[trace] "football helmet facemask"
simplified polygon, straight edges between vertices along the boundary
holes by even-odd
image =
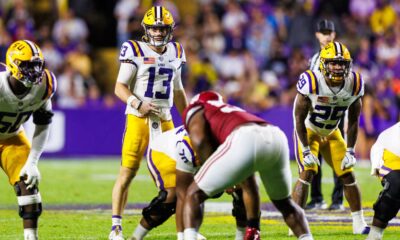
[[[333,84],[339,84],[343,82],[350,72],[352,61],[350,53],[346,46],[344,44],[337,42],[330,42],[321,50],[320,55],[320,69],[324,76],[330,80]]]
[[[6,56],[6,64],[11,73],[11,76],[17,80],[23,83],[25,87],[32,87],[32,85],[37,84],[41,81],[44,69],[44,58],[42,53],[39,47],[34,43],[28,40],[18,40],[10,45],[7,51]]]
[[[161,6],[154,6],[146,12],[144,16],[141,24],[143,27],[145,32],[145,36],[143,37],[144,41],[148,42],[151,46],[152,45],[156,47],[161,47],[167,44],[172,38],[172,34],[175,24],[172,14],[165,8]],[[156,31],[156,33],[153,32]]]

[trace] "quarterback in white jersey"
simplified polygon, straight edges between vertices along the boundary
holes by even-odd
[[[320,71],[315,72],[309,70],[301,74],[297,86],[298,93],[294,105],[294,114],[296,157],[299,169],[300,175],[293,192],[293,198],[300,206],[304,207],[307,199],[309,186],[318,169],[319,161],[317,157],[319,153],[332,168],[344,185],[345,196],[349,203],[353,218],[353,234],[365,234],[369,232],[369,228],[365,222],[361,208],[361,197],[352,168],[356,162],[354,151],[357,136],[359,115],[361,110],[361,100],[364,90],[362,78],[358,73],[351,72],[351,57],[349,51],[341,42],[331,42],[321,50]],[[346,110],[348,111],[347,145],[338,128],[339,122]]]
[[[6,53],[6,65],[0,63],[0,151],[1,158],[0,163],[1,167],[8,177],[10,184],[14,187],[17,197],[19,208],[19,215],[23,219],[24,233],[24,239],[34,240],[38,239],[38,219],[42,211],[41,196],[39,192],[38,185],[41,177],[37,165],[47,139],[49,132],[49,128],[53,114],[52,111],[51,99],[56,89],[56,81],[55,76],[44,67],[44,59],[40,48],[34,43],[28,40],[19,40],[11,44]],[[22,124],[28,120],[32,114],[35,128],[32,145],[27,138],[24,130]]]
[[[126,203],[129,185],[136,174],[145,151],[150,141],[162,132],[174,128],[170,111],[174,104],[181,114],[187,105],[187,101],[181,78],[182,67],[186,61],[184,49],[178,42],[170,42],[175,24],[172,15],[166,8],[159,6],[154,6],[145,13],[142,22],[145,33],[142,41],[126,41],[121,47],[119,58],[121,62],[114,93],[126,104],[126,124],[123,141],[121,165],[119,175],[113,189],[112,204],[112,229],[109,236],[109,240],[118,240],[123,239],[122,232],[122,213]],[[154,227],[142,220],[140,227],[133,232],[136,239],[141,239],[147,230]]]
[[[368,236],[367,240],[381,240],[383,237],[383,231],[387,226],[389,221],[395,217],[399,211],[400,207],[400,127],[400,121],[398,123],[387,129],[380,134],[376,142],[371,149],[371,174],[380,177],[383,188],[379,195],[377,200],[374,205],[374,215],[371,230]]]

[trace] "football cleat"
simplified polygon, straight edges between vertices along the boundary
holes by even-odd
[[[323,210],[327,209],[328,206],[327,205],[325,201],[324,200],[317,202],[313,200],[311,201],[305,206],[305,210]]]
[[[259,230],[255,228],[251,228],[247,227],[246,230],[246,231],[245,235],[244,240],[259,240],[261,239],[261,235]]]
[[[363,227],[363,228],[359,230],[355,230],[353,227],[353,234],[357,234],[362,235],[369,234],[370,230],[370,227],[368,226],[367,226]]]
[[[120,225],[117,225],[113,226],[111,231],[109,235],[109,240],[124,240],[123,234],[122,231],[122,227]]]
[[[344,211],[345,209],[346,208],[342,205],[344,204],[337,203],[333,203],[329,206],[328,210],[333,211]]]

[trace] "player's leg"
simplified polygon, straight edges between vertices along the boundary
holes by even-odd
[[[338,210],[344,210],[343,201],[343,191],[344,187],[342,182],[341,181],[337,176],[335,172],[333,170],[334,187],[331,198],[332,202],[330,206],[329,205],[329,210],[333,210],[331,211]]]
[[[247,220],[246,214],[246,210],[243,198],[243,191],[241,186],[237,184],[232,190],[231,194],[233,199],[232,203],[233,207],[232,212],[232,216],[235,217],[236,223],[236,230],[235,239],[238,240],[243,240],[243,239],[245,235]]]
[[[337,175],[344,185],[344,195],[350,206],[352,216],[353,220],[353,234],[366,234],[369,232],[369,228],[365,222],[361,205],[361,194],[354,175],[352,168],[344,170],[341,170],[341,162],[345,156],[346,150],[346,144],[344,140],[341,135],[339,130],[335,130],[327,139],[327,143],[321,148],[321,152],[323,156],[326,161],[334,170]],[[336,154],[330,154],[334,152]]]
[[[164,223],[169,217],[175,213],[176,205],[176,194],[175,190],[176,184],[176,161],[172,159],[164,153],[155,151],[150,148],[147,158],[147,164],[153,179],[159,191],[158,195],[154,198],[148,206],[143,209],[142,214],[143,216],[133,234],[133,239],[140,240],[144,238],[150,230]]]
[[[374,215],[371,230],[368,236],[367,240],[381,240],[383,237],[383,231],[387,226],[389,221],[394,218],[397,214],[400,208],[400,170],[394,170],[389,173],[384,177],[382,181],[383,189],[379,195],[378,199],[374,205]]]
[[[322,177],[321,166],[318,166],[318,170],[317,174],[313,177],[313,179],[311,183],[311,200],[305,207],[305,209],[310,209],[308,210],[315,209],[324,209],[328,208],[323,198],[322,190],[321,186],[322,181]],[[319,160],[322,165],[322,156],[318,155]]]
[[[246,219],[246,225],[245,223],[246,230],[245,234],[244,239],[259,239],[261,235],[260,234],[260,199],[259,195],[258,186],[256,182],[255,175],[253,174],[241,183],[242,191],[243,203],[243,207],[245,212],[245,216],[242,220]],[[239,202],[236,202],[237,205],[235,210],[239,210]],[[240,222],[240,216],[235,219]],[[236,239],[238,239],[239,235],[236,235]]]
[[[135,176],[139,168],[141,160],[148,144],[149,134],[147,123],[145,118],[141,118],[131,115],[127,115],[126,120],[126,126],[124,134],[122,152],[122,158],[120,170],[113,188],[112,195],[112,228],[109,237],[110,240],[118,240],[123,239],[122,230],[122,214],[127,202],[128,194],[128,190],[132,180]]]
[[[302,146],[299,139],[296,133],[294,135],[296,160],[300,174],[298,179],[293,190],[292,197],[293,199],[300,207],[305,208],[308,196],[309,189],[314,176],[319,171],[317,166],[310,167],[306,167],[303,162]],[[319,148],[319,139],[318,135],[307,129],[307,135],[309,143],[311,150],[314,155],[318,156]]]
[[[9,179],[9,182],[14,188],[17,198],[19,212],[19,216],[22,218],[24,231],[24,239],[33,240],[38,239],[38,220],[42,210],[41,196],[37,187],[28,190],[26,185],[20,177],[19,174],[27,159],[30,151],[30,144],[24,133],[22,132],[16,136],[6,140],[3,140],[3,143],[0,143],[0,149],[2,149],[1,156],[1,165]]]
[[[242,182],[254,173],[253,158],[255,142],[253,132],[249,131],[248,126],[238,128],[231,134],[205,162],[194,177],[194,183],[191,184],[187,192],[183,209],[183,215],[185,231],[185,239],[195,239],[196,234],[201,222],[201,208],[198,206],[210,196],[213,196],[229,187]]]
[[[329,205],[329,210],[344,210],[343,203],[343,189],[344,187],[342,182],[337,176],[335,172],[333,171],[334,184],[334,188],[332,192],[331,198],[332,202],[330,206]],[[344,123],[345,119],[343,115],[340,121],[338,127],[342,136],[345,136],[344,127]]]
[[[288,145],[286,137],[282,131],[277,128],[270,129],[270,135],[274,136],[274,141],[268,145],[265,144],[267,153],[265,154],[266,158],[264,159],[265,163],[259,169],[260,176],[268,195],[275,206],[282,214],[285,221],[295,235],[301,239],[313,239],[309,229],[307,220],[306,220],[304,212],[290,197],[291,175]]]

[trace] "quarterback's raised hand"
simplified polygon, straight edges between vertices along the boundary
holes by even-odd
[[[25,165],[23,167],[20,172],[20,176],[27,179],[23,182],[27,185],[27,189],[30,189],[38,185],[41,178],[41,175],[38,168],[36,164],[31,162],[32,161],[27,161]]]
[[[342,161],[341,165],[341,169],[344,170],[352,167],[356,164],[356,160],[354,150],[353,148],[347,148],[347,149],[346,153]]]
[[[311,151],[309,147],[304,147],[303,153],[303,157],[304,165],[307,167],[312,167],[316,165],[320,165],[320,161],[319,160]]]

